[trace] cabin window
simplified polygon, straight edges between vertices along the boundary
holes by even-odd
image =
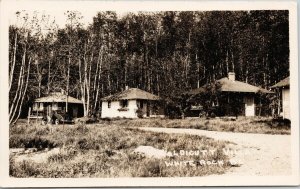
[[[52,110],[56,110],[54,111],[58,110],[58,103],[53,103],[52,108]]]
[[[121,108],[129,107],[128,106],[128,100],[121,100],[120,103]]]
[[[38,110],[38,103],[34,103],[33,106],[33,110],[36,111]]]
[[[111,101],[108,101],[108,108],[111,108]]]
[[[142,100],[137,100],[137,107],[141,109],[143,109],[143,106],[144,104]]]
[[[39,110],[44,110],[44,108],[43,103],[40,103],[39,106]]]

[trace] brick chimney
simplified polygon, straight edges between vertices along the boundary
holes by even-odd
[[[228,79],[231,81],[235,81],[235,73],[233,72],[229,72],[228,75]]]

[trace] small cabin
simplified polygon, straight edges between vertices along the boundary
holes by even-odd
[[[255,86],[249,84],[235,79],[235,72],[229,72],[227,77],[222,78],[216,81],[219,87],[221,93],[222,98],[220,98],[215,106],[218,106],[219,111],[221,116],[238,116],[236,115],[243,116],[256,116],[256,107],[255,100],[257,96],[258,98],[259,93],[265,93],[269,94],[274,93],[262,88]],[[188,92],[187,94],[194,96],[198,94],[202,93],[206,91],[206,84],[205,86],[193,90]],[[200,111],[199,108],[195,109],[191,108],[190,110],[191,112],[196,111]],[[202,105],[197,102],[194,103],[198,106]]]
[[[45,116],[49,116],[53,113],[55,112],[69,118],[71,120],[78,117],[82,117],[84,113],[83,110],[83,102],[80,100],[73,97],[67,95],[62,92],[53,92],[49,94],[49,95],[35,99],[32,106],[29,111],[29,118],[41,118]]]
[[[123,118],[138,118],[145,117],[143,118],[152,117],[164,117],[164,111],[162,107],[160,98],[153,94],[143,90],[136,88],[130,88],[126,87],[126,89],[122,92],[105,97],[101,99],[102,105],[101,118],[114,118],[118,117]]]
[[[272,88],[276,90],[279,97],[279,113],[282,117],[284,119],[290,119],[290,78],[288,77],[280,81],[271,87]]]

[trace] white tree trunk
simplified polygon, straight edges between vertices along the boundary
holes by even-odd
[[[50,80],[51,76],[50,78],[51,74],[51,61],[49,60],[48,74],[48,78],[47,87],[47,91],[49,95],[50,91],[50,82],[51,84]]]
[[[79,57],[79,79],[81,92],[83,105],[84,109],[84,116],[86,116],[86,110],[85,95],[84,84],[82,80],[81,65],[81,61]]]
[[[22,59],[22,62],[19,74],[17,89],[12,103],[10,107],[9,113],[10,119],[11,121],[14,116],[13,115],[14,110],[15,112],[16,106],[16,102],[18,98],[19,93],[22,83],[21,85],[22,81],[21,79],[22,79],[23,70],[25,65],[26,55],[26,45],[25,48]]]
[[[99,63],[99,70],[98,75],[95,76],[95,77],[97,76],[97,81],[96,92],[94,106],[96,108],[98,101],[99,92],[100,88],[100,82],[102,71],[103,54],[102,49],[103,51],[103,49],[102,45],[99,51],[99,53],[98,57],[99,55],[97,66]]]
[[[17,34],[16,32],[15,39],[13,57],[12,67],[10,72],[9,83],[9,91],[10,91],[12,84],[14,71],[16,59],[16,55],[17,43]]]
[[[88,70],[87,66],[86,53],[86,45],[85,43],[84,54],[84,94],[86,95],[84,95],[86,103],[86,109],[85,116],[88,116],[89,112],[89,105],[87,99],[87,85],[88,81],[87,76],[88,78],[87,73],[87,68]]]
[[[24,98],[26,94],[28,86],[29,81],[30,67],[31,63],[31,59],[29,59],[29,61],[27,71],[27,75],[25,87],[24,91],[22,95],[21,104],[20,103],[18,114],[16,118],[14,119],[13,124],[17,121],[20,116],[21,112],[21,109],[23,105]],[[30,116],[29,114],[28,116]]]

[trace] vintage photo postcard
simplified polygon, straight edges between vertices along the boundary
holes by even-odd
[[[1,104],[0,109],[1,123],[0,132],[1,152],[0,187],[50,187],[136,186],[242,186],[299,185],[299,118],[297,16],[297,1],[98,1],[14,1],[1,1],[1,45],[0,84]]]

